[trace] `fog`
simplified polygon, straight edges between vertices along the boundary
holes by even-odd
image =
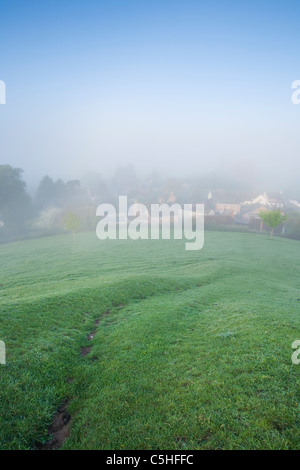
[[[95,172],[109,179],[118,168],[131,163],[139,176],[144,177],[154,169],[166,177],[181,177],[215,175],[220,179],[232,180],[253,188],[284,190],[291,187],[297,187],[300,168],[299,149],[300,106],[292,104],[292,83],[299,78],[299,68],[295,58],[299,29],[298,22],[299,4],[293,1],[281,2],[226,2],[217,1],[210,4],[193,1],[165,2],[116,1],[108,2],[52,2],[46,5],[33,2],[3,2],[2,11],[0,77],[6,84],[6,104],[0,106],[0,147],[1,163],[24,169],[24,177],[31,191],[36,189],[42,177],[48,175],[55,179],[81,179],[86,173]]]

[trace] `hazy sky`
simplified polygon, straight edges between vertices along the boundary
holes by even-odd
[[[214,170],[250,176],[259,180],[269,174],[272,181],[289,178],[295,182],[300,170],[300,107],[291,103],[292,82],[300,79],[299,50],[300,28],[300,1],[261,1],[142,0],[28,1],[0,0],[0,79],[7,83],[7,105],[0,105],[0,150],[1,162],[24,168],[26,180],[35,181],[46,173],[54,177],[76,177],[92,169],[108,175],[120,164],[133,163],[138,173],[158,169],[173,175],[192,174]]]

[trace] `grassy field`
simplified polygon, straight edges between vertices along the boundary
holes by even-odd
[[[68,424],[70,434],[61,448],[71,449],[300,449],[300,367],[292,364],[292,342],[300,337],[300,243],[283,239],[268,240],[267,236],[235,233],[207,232],[203,251],[184,251],[184,241],[99,241],[94,234],[80,234],[75,242],[67,235],[4,245],[0,246],[1,271],[0,288],[0,340],[6,341],[7,365],[0,365],[0,449],[37,449],[49,440],[48,432],[57,410],[64,404],[72,419]]]

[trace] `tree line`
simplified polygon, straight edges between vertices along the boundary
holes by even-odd
[[[74,235],[79,230],[95,230],[98,220],[96,216],[96,207],[102,203],[109,203],[117,205],[119,195],[127,195],[129,203],[140,202],[145,204],[178,202],[182,204],[189,203],[204,203],[207,209],[211,209],[212,201],[208,196],[208,190],[202,188],[224,187],[226,192],[226,184],[214,176],[209,177],[195,176],[189,179],[185,179],[165,177],[154,171],[143,178],[138,178],[132,165],[127,165],[117,169],[109,180],[94,172],[86,175],[79,180],[64,181],[60,179],[55,180],[47,175],[41,179],[34,194],[29,195],[23,176],[23,170],[9,165],[0,165],[0,242],[56,234],[65,230],[72,231]],[[286,229],[285,235],[291,238],[300,239],[300,212],[291,212],[286,223]],[[271,227],[272,232],[278,221],[285,222],[279,214],[271,214],[269,221],[263,216],[265,224]]]

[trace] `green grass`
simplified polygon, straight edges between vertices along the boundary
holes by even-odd
[[[184,251],[184,241],[99,241],[94,234],[80,234],[74,243],[69,235],[9,244],[0,246],[1,271],[0,288],[0,340],[5,341],[7,350],[7,366],[0,365],[0,449],[31,449],[48,440],[49,426],[58,407],[68,398],[72,418],[70,435],[62,448],[70,449],[300,449],[300,367],[292,364],[292,342],[300,337],[300,243],[283,239],[269,240],[267,236],[233,233],[207,232],[203,251]],[[100,317],[96,336],[88,343],[87,337]],[[82,358],[80,349],[92,345],[91,353]]]

